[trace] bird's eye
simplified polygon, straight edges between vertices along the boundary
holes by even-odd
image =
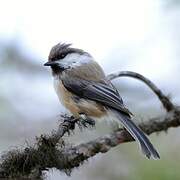
[[[63,58],[67,55],[64,53],[60,55],[60,58]]]

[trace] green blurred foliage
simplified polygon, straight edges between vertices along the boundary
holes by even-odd
[[[180,176],[179,165],[180,164],[172,159],[168,159],[166,160],[161,161],[157,162],[154,162],[152,166],[152,163],[145,163],[147,164],[141,163],[143,164],[138,164],[138,166],[136,170],[132,176],[131,175],[130,180],[132,179],[133,180],[137,179],[138,180],[158,180],[179,180]]]

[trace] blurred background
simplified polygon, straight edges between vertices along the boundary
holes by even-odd
[[[0,1],[0,74],[1,78],[0,83],[0,154],[12,148],[25,146],[27,142],[31,144],[35,141],[35,137],[43,133],[48,133],[57,128],[59,115],[67,111],[59,103],[52,85],[52,78],[49,69],[43,66],[47,59],[51,47],[59,42],[72,43],[74,47],[81,48],[91,53],[104,69],[107,74],[113,72],[124,70],[129,70],[138,72],[151,79],[164,93],[169,95],[175,104],[180,104],[180,60],[180,0],[125,0],[109,0],[105,1],[87,0],[67,0],[27,1],[19,0],[13,1]],[[133,143],[124,144],[114,148],[109,152],[105,154],[100,154],[88,161],[81,167],[74,170],[71,177],[68,177],[62,173],[53,169],[45,175],[47,179],[77,180],[81,178],[85,180],[120,180],[152,180],[159,180],[180,179],[180,173],[179,168],[180,156],[179,152],[180,144],[180,135],[179,128],[174,129],[169,129],[167,133],[163,132],[151,135],[150,138],[161,154],[161,160],[157,161],[151,161],[144,158],[139,152],[137,144]],[[118,88],[126,104],[135,115],[135,119],[141,121],[145,121],[154,116],[164,115],[165,113],[160,103],[151,91],[143,83],[133,79],[127,78],[119,78],[113,82]],[[105,121],[97,124],[96,128],[82,132],[77,129],[75,134],[66,140],[73,144],[77,144],[88,141],[103,134],[113,131],[114,125],[108,125]]]

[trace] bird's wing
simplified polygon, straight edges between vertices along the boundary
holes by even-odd
[[[117,91],[111,84],[105,83],[101,83],[89,81],[77,78],[67,77],[62,79],[62,83],[64,84],[65,88],[77,95],[83,98],[93,100],[100,103],[104,105],[112,108],[122,112],[129,116],[129,115],[133,114],[124,106],[122,99]]]

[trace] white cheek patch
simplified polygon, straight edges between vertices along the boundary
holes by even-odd
[[[68,55],[62,60],[61,59],[61,63],[63,62],[64,65],[69,66],[73,68],[74,67],[81,66],[83,64],[87,64],[91,62],[92,61],[92,57],[87,54],[83,54],[83,55],[77,53],[73,53]]]

